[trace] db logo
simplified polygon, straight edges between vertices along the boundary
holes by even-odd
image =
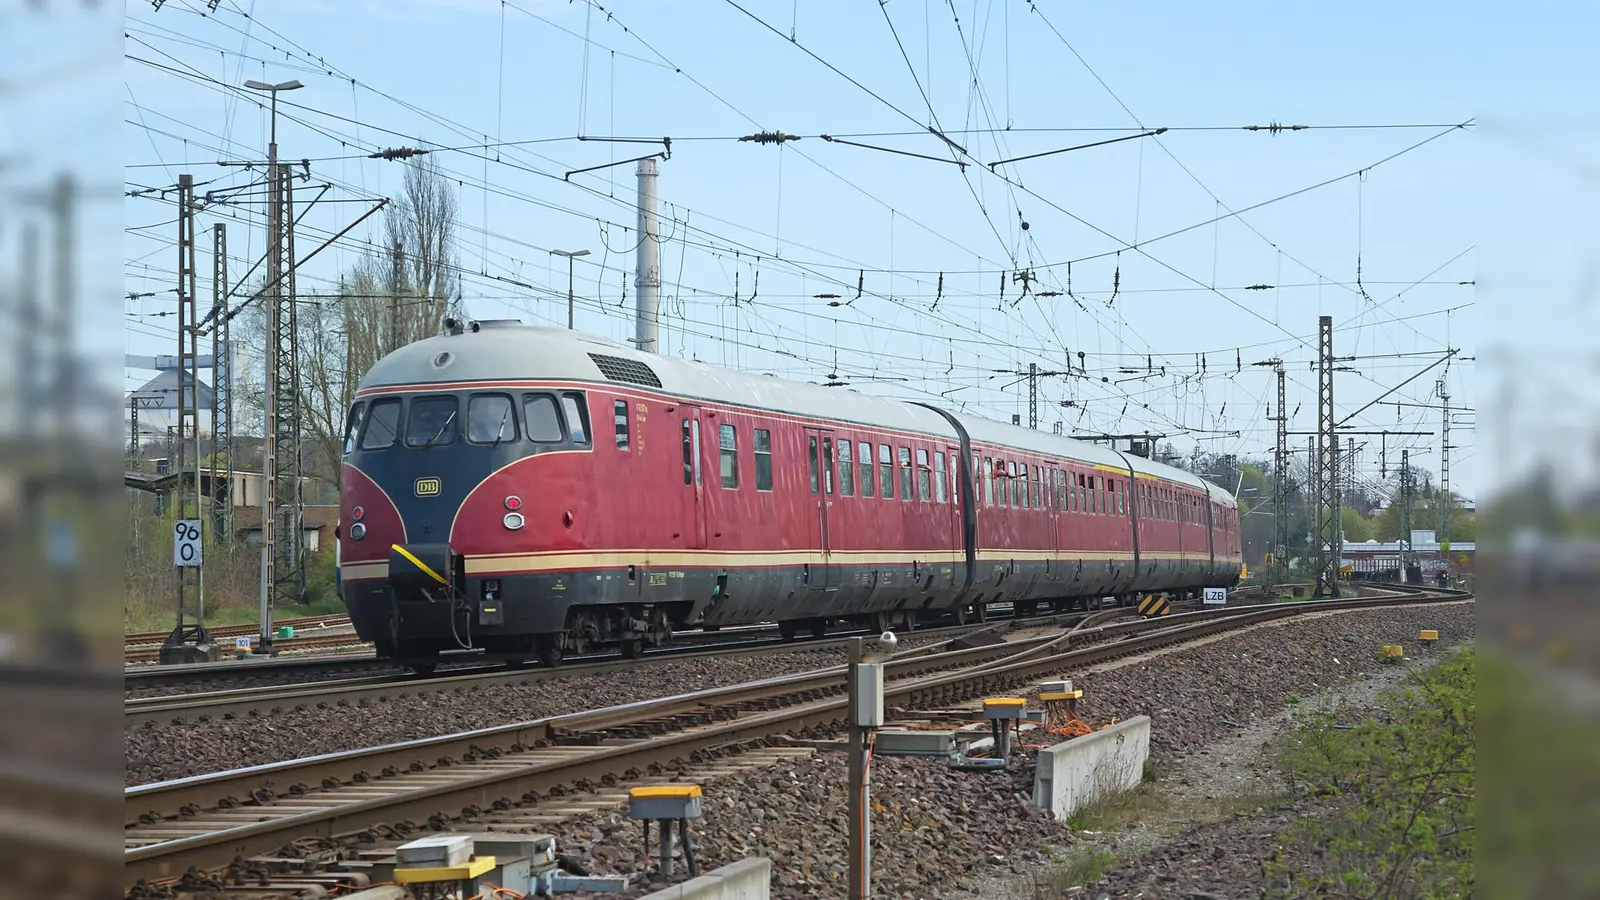
[[[441,480],[436,477],[419,478],[415,483],[415,495],[419,497],[434,496],[438,495],[441,490]]]

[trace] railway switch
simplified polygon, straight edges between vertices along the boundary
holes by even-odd
[[[655,785],[630,788],[628,814],[630,819],[641,821],[643,829],[645,857],[650,857],[649,833],[651,820],[657,822],[660,835],[658,856],[660,874],[667,877],[672,874],[674,846],[673,824],[676,823],[689,875],[693,878],[697,873],[693,842],[690,836],[688,820],[701,817],[702,808],[702,791],[698,785]]]

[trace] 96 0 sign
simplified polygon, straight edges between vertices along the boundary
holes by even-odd
[[[174,565],[180,567],[197,567],[202,565],[201,520],[179,520],[175,524]]]

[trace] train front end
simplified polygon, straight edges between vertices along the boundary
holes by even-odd
[[[482,651],[505,659],[538,656],[563,628],[570,596],[547,582],[561,573],[518,574],[518,561],[579,545],[569,514],[587,481],[582,470],[590,435],[585,392],[560,388],[530,376],[528,328],[504,328],[453,334],[415,342],[380,360],[362,380],[346,421],[340,489],[340,569],[343,597],[359,637],[375,644],[379,656],[428,671],[450,651]]]

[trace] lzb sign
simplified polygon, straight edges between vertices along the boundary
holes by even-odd
[[[197,567],[202,565],[201,520],[180,520],[175,523],[174,565],[180,567]]]
[[[1227,600],[1227,589],[1219,587],[1208,587],[1203,589],[1203,605],[1225,605]]]

